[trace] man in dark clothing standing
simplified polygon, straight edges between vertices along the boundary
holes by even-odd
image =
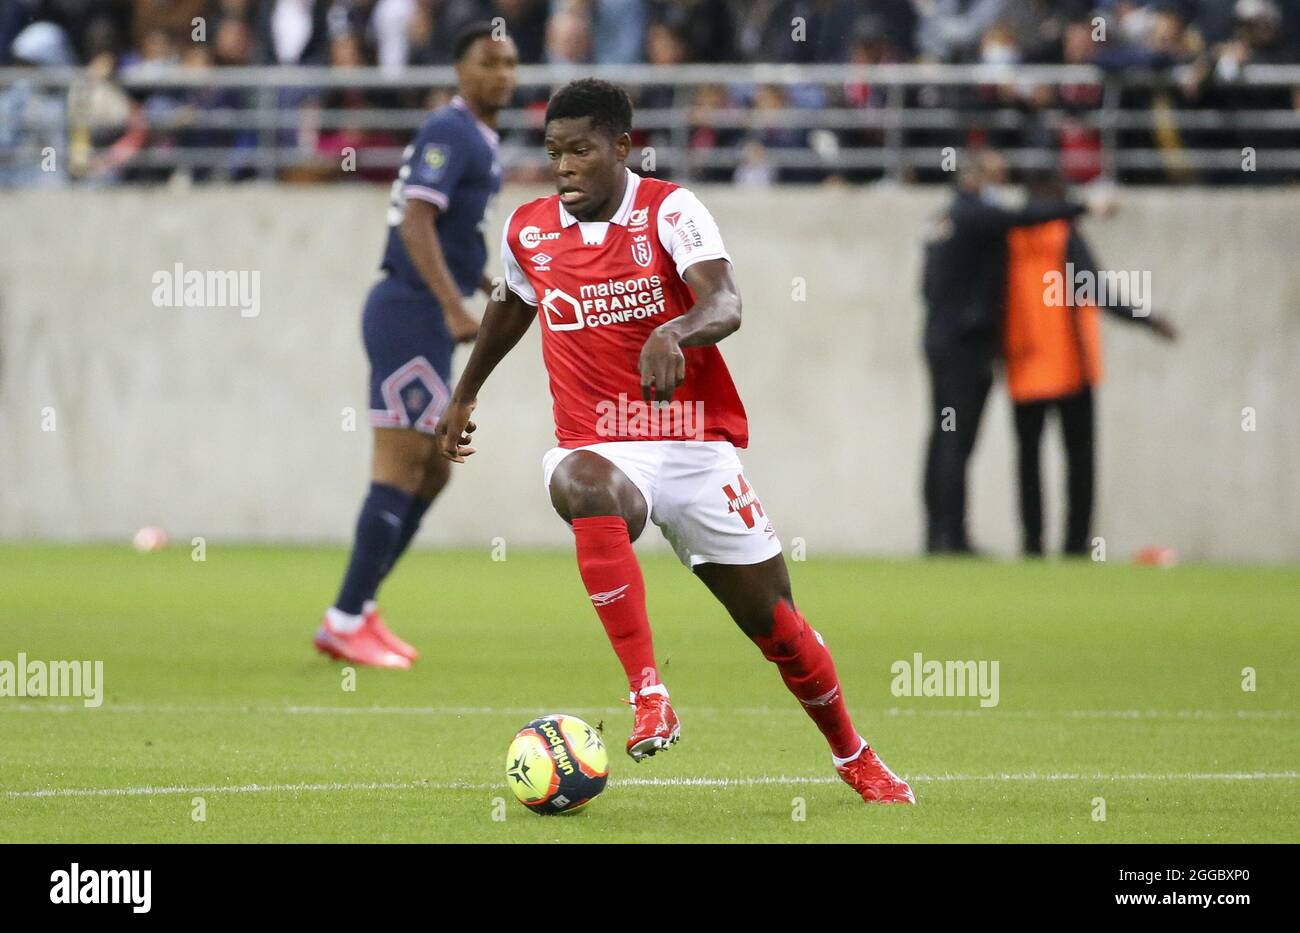
[[[989,149],[964,155],[959,164],[956,195],[946,212],[937,219],[925,249],[923,292],[927,310],[924,334],[924,348],[931,380],[931,431],[925,469],[924,496],[927,518],[926,552],[963,554],[973,552],[965,531],[966,465],[974,446],[982,412],[992,381],[992,364],[1000,351],[1007,273],[1007,235],[1010,229],[1080,216],[1089,208],[1065,201],[1032,204],[1014,211],[993,202],[994,187],[1006,183],[1006,161]]]

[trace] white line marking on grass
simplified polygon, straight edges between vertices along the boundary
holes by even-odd
[[[1298,714],[1288,710],[1092,710],[919,709],[893,707],[888,709],[864,710],[861,719],[886,718],[968,718],[1168,720],[1203,721],[1246,720],[1294,720]],[[291,705],[283,706],[143,704],[105,704],[91,713],[164,714],[218,713],[225,714],[454,716],[507,715],[534,718],[539,715],[539,707],[443,706],[363,706]],[[678,708],[684,715],[804,715],[798,706],[764,707],[695,707],[687,705]],[[62,713],[87,712],[84,704],[27,702],[15,704],[0,703],[0,713]],[[607,715],[625,711],[627,706],[565,707],[572,714]]]
[[[360,792],[407,790],[451,791],[456,790],[499,790],[505,783],[435,782],[373,782],[369,783],[317,783],[122,787],[118,788],[57,788],[5,791],[4,795],[11,799],[87,797],[118,797],[205,794]],[[918,783],[971,782],[1140,781],[1247,781],[1300,779],[1300,771],[1267,772],[1086,774],[1082,773],[1036,773],[904,775],[906,780]],[[614,779],[611,786],[728,788],[737,787],[839,784],[840,778],[827,776],[753,776],[749,777],[691,777]]]

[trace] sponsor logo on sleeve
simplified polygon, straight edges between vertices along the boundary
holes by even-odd
[[[703,239],[693,219],[687,218],[685,222],[675,228],[675,235],[687,251],[699,249],[703,247]]]

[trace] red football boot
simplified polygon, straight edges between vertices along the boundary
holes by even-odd
[[[386,648],[369,630],[365,624],[351,633],[339,633],[329,626],[327,620],[323,619],[313,641],[317,650],[334,658],[362,665],[394,669],[407,669],[412,665],[409,659]]]
[[[367,603],[363,613],[365,626],[385,648],[412,661],[416,660],[419,652],[411,645],[396,635],[388,629],[378,611],[377,607],[372,603]]]
[[[915,804],[915,797],[908,784],[900,779],[883,763],[872,749],[865,745],[855,758],[837,767],[838,775],[868,802]]]
[[[678,719],[670,704],[667,690],[661,684],[647,688],[631,697],[629,703],[635,707],[635,718],[632,732],[627,744],[627,754],[638,763],[644,758],[649,757],[679,741],[681,728]]]

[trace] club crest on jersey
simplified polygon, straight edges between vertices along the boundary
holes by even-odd
[[[651,264],[652,258],[652,252],[648,234],[641,234],[632,236],[631,252],[634,260],[640,267],[647,267]]]

